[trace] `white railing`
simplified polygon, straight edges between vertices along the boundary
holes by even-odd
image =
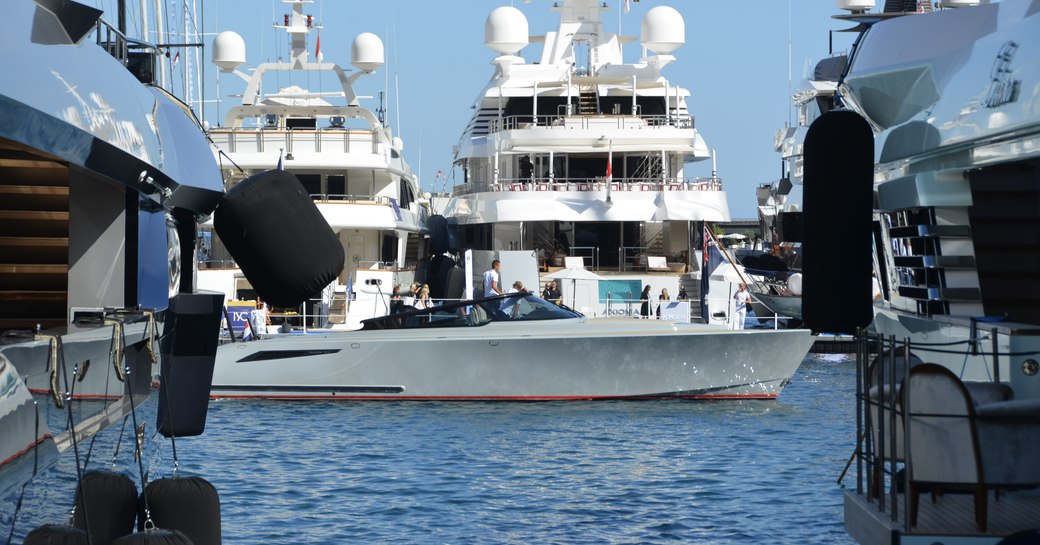
[[[694,117],[687,115],[630,115],[596,114],[594,115],[518,115],[492,119],[488,123],[488,133],[495,133],[504,131],[537,128],[574,130],[605,129],[619,129],[623,130],[668,128],[677,129],[693,129],[695,125]]]
[[[486,192],[505,192],[524,191],[547,192],[569,191],[574,192],[605,192],[608,184],[603,177],[595,178],[540,178],[524,179],[518,178],[500,179],[498,183],[480,182],[472,182],[455,186],[453,190],[455,195],[462,195]],[[722,191],[722,179],[717,177],[677,178],[663,179],[657,178],[626,178],[614,179],[610,184],[611,192],[647,192],[670,191],[682,192],[703,191]]]
[[[282,129],[252,128],[211,128],[209,134],[215,145],[232,153],[251,153],[272,152],[283,150],[287,154],[298,152],[358,153],[371,154],[379,153],[371,131],[336,128],[310,128],[286,130]]]

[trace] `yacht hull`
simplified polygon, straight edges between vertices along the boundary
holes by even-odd
[[[493,324],[461,330],[409,330],[405,337],[400,330],[342,332],[274,337],[254,342],[230,344],[219,347],[211,396],[226,398],[435,400],[547,400],[633,398],[685,398],[712,399],[777,397],[805,357],[814,339],[808,330],[774,331],[733,331],[697,324],[673,324],[644,320],[578,320]]]

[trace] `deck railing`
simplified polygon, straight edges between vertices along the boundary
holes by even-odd
[[[213,128],[208,131],[211,138],[217,146],[231,153],[258,153],[282,150],[287,154],[298,152],[321,153],[321,152],[374,154],[378,153],[372,131],[368,130],[338,128],[334,127],[322,128],[276,129],[249,127],[251,128]]]
[[[453,194],[460,195],[488,192],[515,192],[519,191],[552,192],[566,191],[575,192],[606,192],[607,183],[604,177],[586,178],[557,178],[502,178],[497,182],[471,182],[453,187]],[[655,178],[615,178],[610,184],[611,192],[662,192],[723,191],[721,178],[703,177],[692,178],[676,177],[667,179]]]
[[[519,130],[536,128],[568,130],[613,129],[629,130],[670,128],[675,129],[693,129],[695,125],[694,117],[686,115],[612,115],[597,114],[593,115],[519,115],[496,118],[488,122],[488,134],[511,130]]]

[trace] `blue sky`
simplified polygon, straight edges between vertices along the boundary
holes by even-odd
[[[644,0],[631,3],[631,11],[621,17],[622,34],[638,37],[642,16],[654,6],[669,5],[680,11],[686,23],[686,44],[675,53],[677,61],[664,70],[670,81],[692,91],[689,107],[708,146],[716,150],[718,173],[727,191],[733,218],[755,218],[754,188],[780,176],[780,157],[773,149],[774,133],[791,117],[789,91],[816,61],[828,55],[829,32],[850,26],[830,18],[837,13],[834,0]],[[461,0],[317,0],[304,9],[322,22],[321,47],[325,60],[349,67],[351,40],[361,32],[374,32],[384,40],[387,64],[374,75],[362,78],[356,86],[359,94],[377,97],[380,90],[389,91],[389,121],[405,142],[405,157],[420,174],[423,190],[450,190],[453,180],[435,179],[438,171],[450,171],[452,150],[472,112],[470,107],[492,73],[493,52],[483,45],[485,18],[496,6],[513,5],[526,13],[532,36],[555,28],[557,14],[550,12],[550,0],[513,1]],[[216,32],[233,29],[246,39],[248,67],[277,58],[289,49],[284,32],[272,30],[272,23],[291,11],[291,6],[269,0],[211,0],[205,3],[202,20],[207,50]],[[216,71],[206,58],[205,91],[207,101],[216,100]],[[221,94],[241,93],[245,83],[237,78],[221,75]],[[710,160],[687,166],[687,176],[710,176]],[[834,32],[834,50],[846,50],[852,42],[851,34]],[[612,11],[607,16],[609,30],[617,31],[618,0],[606,0]],[[213,125],[220,121],[215,102],[208,102],[204,117]],[[640,50],[636,43],[625,47],[625,62],[637,60]],[[530,60],[540,54],[540,44],[531,44],[520,53]],[[295,83],[332,90],[333,81]],[[115,0],[93,0],[100,9],[114,9]],[[365,104],[374,110],[379,102],[373,98]],[[137,19],[136,13],[129,14],[131,26]],[[129,1],[131,11],[140,3]],[[221,116],[230,103],[220,106]],[[789,41],[791,80],[789,84]]]

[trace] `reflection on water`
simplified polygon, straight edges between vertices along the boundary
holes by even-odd
[[[426,543],[664,543],[678,540],[694,543],[853,543],[842,528],[841,491],[835,482],[854,445],[854,363],[843,357],[810,355],[778,401],[620,401],[521,403],[325,402],[213,401],[205,436],[177,440],[181,474],[204,476],[220,490],[225,543],[330,543],[335,541]],[[29,488],[15,534],[24,535],[30,523],[61,521],[72,500],[74,465],[64,459],[57,470]],[[171,473],[170,444],[154,441],[147,456],[152,478]],[[91,466],[108,466],[120,426],[113,426],[94,444]],[[0,516],[0,531],[10,531],[11,508],[5,500]],[[129,452],[125,445],[118,462],[131,476]]]

